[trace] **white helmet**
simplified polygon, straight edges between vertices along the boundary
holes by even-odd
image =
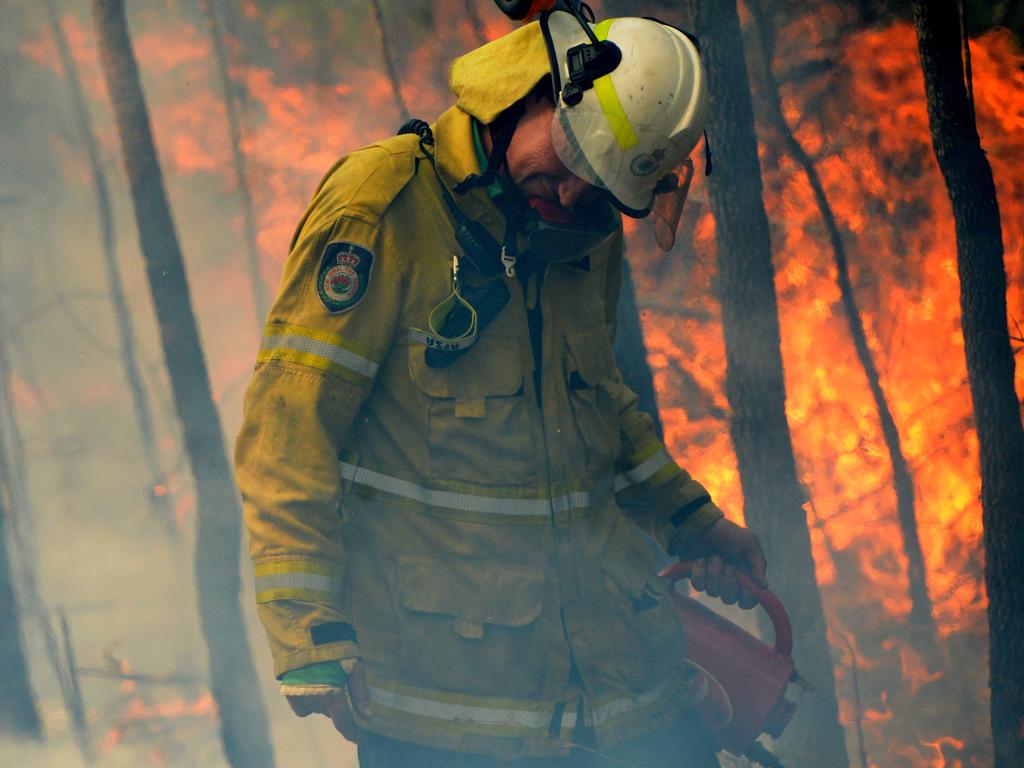
[[[593,42],[575,14],[557,9],[543,15],[541,21],[549,48],[556,108],[552,126],[553,144],[560,159],[573,174],[608,191],[624,213],[637,217],[650,213],[659,182],[685,161],[703,133],[708,107],[707,81],[696,46],[682,31],[652,19],[628,17],[604,20],[589,27],[595,39],[612,41],[621,53],[621,62],[603,68],[606,73],[592,79],[583,74],[583,88],[575,87],[588,52],[578,48]]]

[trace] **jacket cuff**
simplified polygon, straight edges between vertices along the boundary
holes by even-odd
[[[327,684],[294,684],[282,683],[280,686],[280,694],[287,696],[305,696],[328,695],[340,694],[344,692],[345,688]]]
[[[691,545],[706,531],[719,520],[725,516],[722,512],[709,498],[704,504],[691,512],[676,524],[671,541],[670,553],[677,554]]]
[[[274,658],[274,674],[279,680],[287,672],[321,662],[335,661],[339,662],[343,660],[361,657],[359,646],[352,642],[336,642],[332,643],[305,648]]]

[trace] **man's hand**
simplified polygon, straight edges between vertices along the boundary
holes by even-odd
[[[358,660],[346,660],[341,662],[348,679],[345,692],[307,695],[288,695],[286,698],[294,713],[300,717],[305,717],[311,714],[323,714],[330,718],[337,731],[349,741],[356,743],[359,739],[359,729],[353,717],[353,708],[363,719],[369,719],[372,715],[364,665]]]
[[[681,558],[694,560],[690,578],[692,586],[698,591],[706,592],[710,597],[718,597],[727,604],[739,603],[740,607],[747,609],[756,606],[756,599],[749,591],[739,589],[736,579],[737,569],[744,571],[759,586],[767,589],[766,571],[767,563],[757,536],[748,529],[723,518],[717,521],[680,554]]]

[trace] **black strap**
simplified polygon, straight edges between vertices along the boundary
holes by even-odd
[[[454,186],[454,191],[461,196],[473,188],[490,186],[496,179],[500,170],[505,166],[507,151],[519,121],[525,112],[525,106],[520,100],[503,112],[496,122],[492,135],[492,148],[489,154],[486,168],[482,174],[471,174]]]
[[[505,280],[495,279],[475,288],[464,288],[462,292],[463,299],[475,308],[477,315],[477,323],[478,333],[494,320],[510,299],[510,292]],[[443,350],[432,347],[425,348],[425,362],[428,367],[438,369],[448,367],[471,349],[472,345],[463,349],[453,350]],[[453,335],[457,329],[466,327],[468,320],[468,310],[461,303],[445,318],[439,331],[441,335]]]
[[[706,504],[711,502],[711,497],[708,495],[702,495],[685,504],[670,517],[670,521],[672,525],[678,527],[692,514],[698,509]]]
[[[438,181],[447,207],[455,222],[455,236],[470,266],[486,280],[479,286],[465,285],[462,290],[463,299],[476,310],[478,331],[482,331],[500,312],[509,301],[510,291],[502,278],[501,247],[482,224],[467,217],[458,206],[439,173],[433,153],[426,148],[434,145],[434,138],[429,123],[415,118],[406,122],[399,130],[399,135],[413,133],[420,137],[420,149],[431,165]],[[429,347],[425,350],[425,363],[432,368],[446,368],[473,347],[457,350],[445,350]],[[443,335],[454,335],[456,329],[465,328],[468,322],[468,309],[460,304],[445,318],[439,331]],[[506,250],[510,236],[512,248],[515,248],[515,226],[508,224],[506,230]],[[506,210],[506,220],[512,222],[511,211]],[[507,140],[501,152],[502,158],[507,147]]]
[[[329,622],[310,626],[310,633],[313,644],[317,646],[335,642],[345,642],[358,643],[357,634],[355,628],[350,624],[343,622]]]
[[[487,277],[497,277],[503,270],[500,257],[501,247],[484,226],[466,216],[460,209],[438,171],[434,154],[428,148],[434,146],[434,138],[429,125],[425,121],[415,118],[406,122],[399,130],[399,134],[414,133],[420,137],[419,144],[422,152],[431,165],[438,182],[447,208],[455,221],[455,232],[456,240],[463,249],[465,257],[474,270]]]

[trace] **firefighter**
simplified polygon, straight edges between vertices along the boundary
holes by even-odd
[[[248,390],[235,459],[254,566],[258,613],[266,629],[282,691],[297,714],[327,714],[345,737],[359,744],[361,766],[598,766],[718,766],[714,750],[688,717],[680,627],[666,595],[649,538],[671,553],[698,557],[694,586],[749,608],[753,599],[736,588],[737,567],[765,584],[765,561],[755,535],[725,519],[704,488],[671,459],[617,369],[611,349],[622,260],[621,214],[644,216],[675,188],[673,171],[685,163],[702,132],[708,94],[696,47],[682,32],[653,20],[626,17],[593,24],[563,7],[454,61],[449,80],[457,102],[430,127],[423,123],[342,158],[326,175],[298,227]]]

